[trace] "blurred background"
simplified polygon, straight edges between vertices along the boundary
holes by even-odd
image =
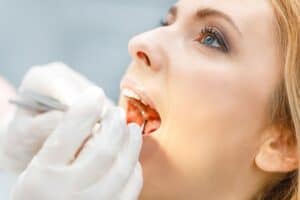
[[[177,1],[173,0],[80,0],[76,1],[72,0],[45,0],[41,1],[33,0],[0,0],[0,74],[17,87],[23,76],[30,66],[44,64],[56,61],[61,61],[71,66],[76,70],[82,73],[94,82],[102,87],[110,98],[116,100],[119,93],[119,82],[121,77],[130,61],[130,58],[127,51],[127,45],[130,38],[137,34],[151,29],[159,25],[160,21],[165,15],[169,7]],[[0,171],[0,199],[8,199],[8,195],[10,188],[14,181],[14,177],[7,175]]]

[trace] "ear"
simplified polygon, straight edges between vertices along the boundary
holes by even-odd
[[[267,131],[266,136],[256,155],[255,160],[257,167],[264,171],[268,172],[279,173],[285,173],[290,172],[298,168],[298,153],[296,139],[290,131],[281,131],[272,127],[271,129]]]

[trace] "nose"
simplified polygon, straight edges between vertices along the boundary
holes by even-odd
[[[165,61],[166,57],[162,42],[162,38],[159,38],[158,34],[156,34],[152,32],[147,32],[134,37],[133,37],[130,41],[128,45],[129,54],[131,55],[132,59],[141,65],[149,68],[156,71],[161,69],[165,64]]]

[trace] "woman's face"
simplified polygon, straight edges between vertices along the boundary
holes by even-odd
[[[275,18],[271,4],[266,0],[181,0],[171,8],[165,19],[166,25],[134,37],[129,44],[129,50],[133,59],[120,87],[127,92],[121,96],[121,103],[131,116],[129,120],[144,124],[143,114],[139,107],[131,105],[126,96],[135,96],[127,90],[132,90],[146,102],[152,102],[153,106],[160,116],[154,116],[155,120],[146,119],[149,127],[144,139],[141,161],[144,171],[144,189],[142,193],[142,199],[199,199],[196,194],[204,194],[238,190],[242,184],[250,187],[256,184],[258,172],[254,164],[254,158],[260,146],[262,134],[267,126],[270,102],[273,93],[280,80],[280,62],[277,44]]]

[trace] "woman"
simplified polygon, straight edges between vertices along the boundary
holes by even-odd
[[[296,191],[295,184],[296,177],[293,172],[298,168],[298,158],[296,144],[296,134],[299,130],[300,118],[299,86],[300,70],[299,56],[300,16],[300,2],[295,0],[253,1],[221,1],[181,0],[172,8],[166,19],[165,26],[135,37],[129,44],[130,53],[134,59],[125,77],[136,80],[153,100],[161,119],[161,127],[148,138],[145,138],[141,157],[144,174],[144,187],[140,199],[284,199],[288,199]]]
[[[246,0],[242,1],[232,0],[223,1],[211,0],[180,0],[170,11],[165,20],[163,26],[135,37],[129,42],[129,50],[133,60],[121,84],[122,91],[121,104],[127,112],[127,122],[135,122],[143,127],[143,143],[140,159],[143,168],[144,184],[139,199],[207,199],[214,200],[251,199],[286,200],[297,199],[297,189],[298,151],[297,142],[300,120],[300,100],[299,93],[300,63],[299,59],[300,47],[299,39],[300,35],[300,0]],[[30,166],[25,174],[25,180],[19,187],[26,185],[26,174],[36,170]]]

